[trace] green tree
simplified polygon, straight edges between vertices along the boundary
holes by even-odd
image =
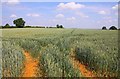
[[[59,28],[59,24],[57,24],[56,27]]]
[[[19,18],[13,21],[13,23],[17,26],[15,27],[22,28],[23,28],[25,24],[25,21],[21,18]]]
[[[55,26],[58,28],[63,28],[63,26],[58,24]]]
[[[10,28],[10,25],[8,23],[3,27],[6,28]]]
[[[111,30],[116,30],[118,29],[114,26],[112,26],[108,29]]]
[[[103,25],[102,30],[106,30],[108,29],[104,26]]]
[[[59,28],[63,28],[62,24],[61,26],[60,24]]]

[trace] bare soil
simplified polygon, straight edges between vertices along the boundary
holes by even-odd
[[[24,68],[22,77],[37,77],[37,75],[39,72],[38,73],[39,69],[39,66],[38,65],[39,61],[31,56],[29,52],[28,51],[24,51],[25,59],[26,57],[24,64],[25,68]]]

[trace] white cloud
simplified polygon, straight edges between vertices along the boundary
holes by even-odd
[[[83,8],[86,6],[84,5],[73,2],[71,2],[64,4],[65,3],[61,3],[56,7],[59,7],[57,8],[61,10],[66,9],[71,9],[71,10]]]
[[[64,15],[62,14],[58,14],[57,13],[56,18],[64,18]]]
[[[118,8],[118,4],[112,7],[113,10],[117,10]]]
[[[116,11],[115,12],[114,14],[118,16],[119,11],[118,13],[119,10],[117,9],[120,9],[120,4],[118,4],[114,6],[113,5],[112,10]]]
[[[39,17],[40,15],[36,13],[30,13],[26,15],[28,16],[35,17]]]
[[[20,1],[18,0],[8,0],[7,3],[8,4],[19,4]]]
[[[9,16],[12,18],[16,18],[18,16],[14,14],[13,14]]]
[[[97,13],[103,15],[104,15],[108,14],[103,10],[102,10]]]
[[[67,20],[73,21],[77,19],[74,17],[69,17],[71,18],[67,18]]]
[[[75,14],[77,15],[84,18],[88,18],[90,16],[85,15],[84,13],[78,12]]]

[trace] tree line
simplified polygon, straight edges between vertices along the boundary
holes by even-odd
[[[15,26],[10,26],[8,23],[4,26],[1,27],[4,28],[64,28],[63,25],[61,25],[57,24],[56,27],[54,26],[55,27],[51,27],[37,26],[25,26],[25,22],[26,23],[23,19],[24,18],[19,18],[15,20],[14,19],[13,24],[15,24]],[[117,27],[113,26],[112,26],[108,29],[110,30],[117,30]],[[104,25],[102,28],[102,30],[107,30],[107,29]],[[120,28],[119,29],[120,31]]]
[[[117,30],[117,27],[113,26],[112,26],[108,29],[110,30]],[[102,30],[107,30],[107,29],[104,25],[102,28]],[[119,28],[119,30],[120,30],[120,29]]]
[[[13,24],[15,24],[15,26],[11,26],[7,23],[4,27],[3,25],[2,28],[64,28],[63,25],[61,25],[57,24],[56,27],[50,27],[38,26],[25,26],[25,22],[26,23],[23,19],[24,18],[19,18],[15,20],[14,19]]]

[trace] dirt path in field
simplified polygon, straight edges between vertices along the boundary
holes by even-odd
[[[79,70],[84,77],[97,77],[93,72],[87,69],[87,66],[86,66],[78,61],[79,60],[75,59],[75,56],[74,53],[72,57],[71,55],[71,60],[75,69],[79,69]],[[72,54],[74,52],[72,48],[71,52],[72,50]]]
[[[74,67],[75,68],[79,69],[79,70],[84,77],[96,77],[94,73],[93,75],[93,72],[87,69],[87,67],[79,62],[79,61],[74,58],[72,58]]]
[[[38,71],[39,67],[38,69],[38,63],[39,63],[37,59],[35,59],[32,57],[31,56],[29,52],[28,51],[24,51],[25,58],[26,58],[24,63],[25,67],[23,71],[23,76],[21,77],[36,77],[36,75]]]

